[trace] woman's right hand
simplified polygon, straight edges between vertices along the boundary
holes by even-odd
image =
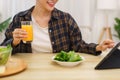
[[[22,39],[27,37],[27,32],[24,30],[20,28],[16,28],[13,32],[13,46],[15,46],[19,44]]]

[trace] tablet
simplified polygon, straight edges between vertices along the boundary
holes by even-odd
[[[94,68],[97,69],[99,69],[97,70],[102,69],[111,69],[120,68],[120,42],[118,43],[117,44],[104,58],[98,63],[100,64],[96,64],[98,65]]]

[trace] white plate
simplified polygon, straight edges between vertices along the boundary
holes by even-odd
[[[53,56],[52,59],[52,61],[57,63],[58,64],[62,66],[68,67],[72,67],[77,65],[81,63],[85,60],[83,56],[81,56],[82,60],[81,61],[71,62],[66,62],[55,60],[54,59],[55,56]]]

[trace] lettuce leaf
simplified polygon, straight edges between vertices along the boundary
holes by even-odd
[[[54,60],[63,61],[70,62],[74,62],[82,60],[82,59],[79,54],[76,54],[75,51],[70,51],[68,52],[62,51],[56,55],[54,59]]]
[[[8,60],[10,55],[11,55],[12,48],[11,45],[6,45],[8,46],[0,46],[0,65],[5,65],[6,64]]]

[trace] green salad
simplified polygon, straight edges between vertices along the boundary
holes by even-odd
[[[8,46],[0,46],[0,65],[5,65],[7,63],[8,59],[11,54],[12,48],[9,44]]]
[[[54,60],[56,60],[66,62],[72,62],[81,61],[82,59],[80,55],[75,53],[75,51],[70,51],[68,52],[62,51],[58,53],[54,58]]]

